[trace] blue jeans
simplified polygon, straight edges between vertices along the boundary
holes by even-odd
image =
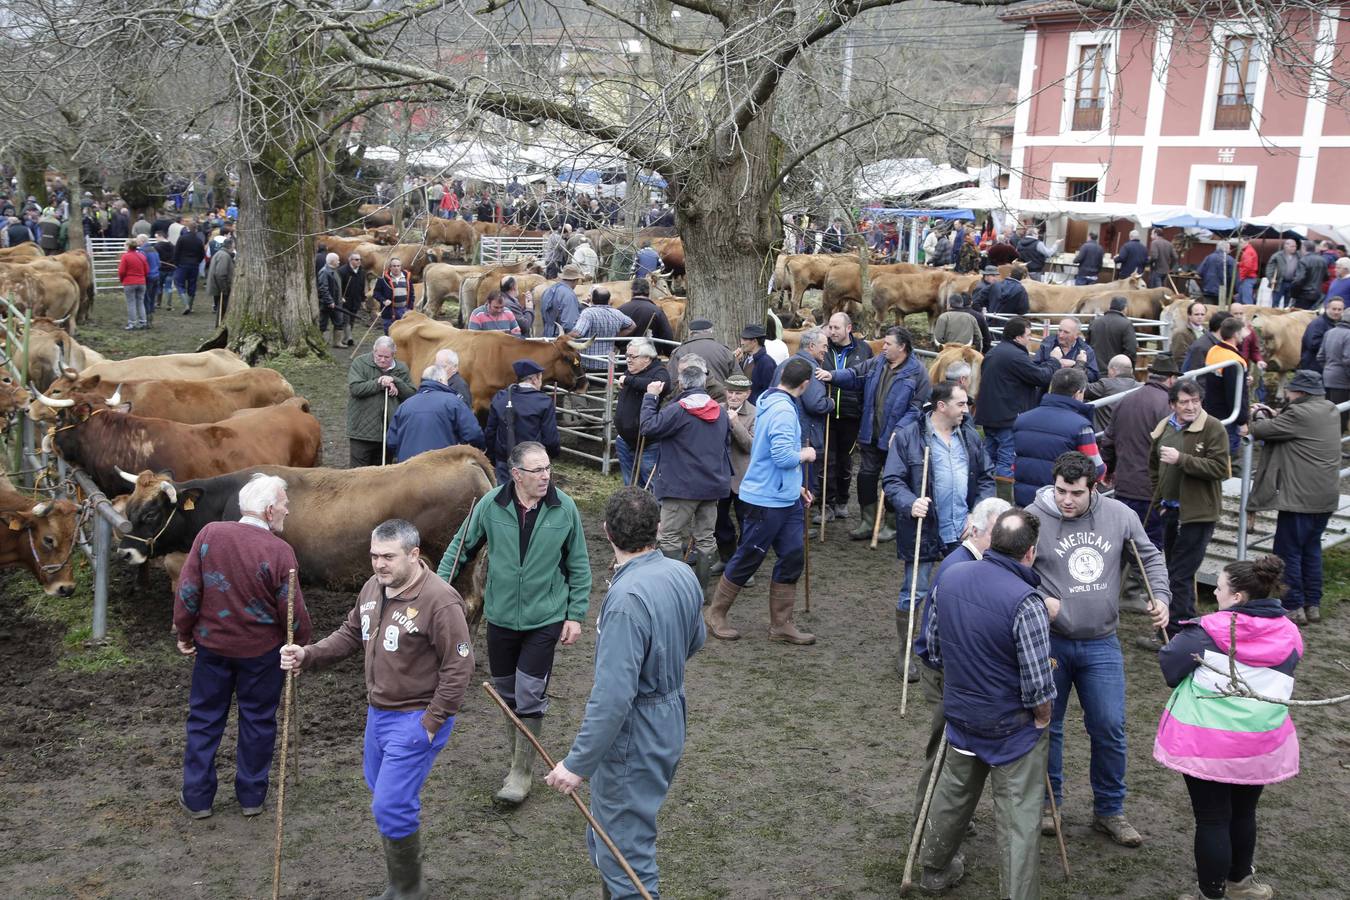
[[[623,437],[615,435],[615,447],[619,462],[623,484],[628,487],[633,484],[632,474],[636,452],[636,447],[630,447]],[[646,486],[647,480],[659,460],[659,443],[643,442],[643,451],[638,480],[638,486]]]
[[[237,700],[239,714],[236,759],[235,793],[241,806],[261,806],[265,800],[277,729],[276,714],[284,679],[280,666],[279,648],[257,657],[247,658],[223,657],[198,644],[193,665],[183,771],[183,798],[188,808],[199,811],[211,808],[217,788],[216,754],[228,717],[232,700]]]
[[[907,560],[902,560],[903,568],[896,607],[898,611],[908,610],[910,605],[910,586],[914,571],[914,562]],[[915,597],[921,604],[926,596],[931,584],[931,578],[936,562],[930,561],[920,561],[918,565],[918,573]]]
[[[143,326],[147,324],[146,312],[144,304],[145,298],[145,284],[125,284],[124,290],[127,312],[127,323],[129,327]]]
[[[1284,561],[1285,569],[1283,578],[1286,588],[1283,600],[1284,607],[1290,610],[1306,607],[1320,607],[1323,589],[1322,550],[1321,540],[1331,513],[1301,513],[1281,511],[1278,515],[1273,545],[1274,552]]]
[[[186,297],[189,308],[195,300],[199,271],[197,264],[184,264],[176,267],[174,271],[174,283],[176,291],[182,296]]]
[[[364,741],[363,768],[366,782],[373,795],[372,810],[378,829],[382,835],[396,840],[412,834],[419,829],[420,790],[438,754],[449,740],[455,718],[449,718],[436,733],[434,740],[429,740],[421,721],[425,710],[401,711],[380,710],[372,706],[368,710]]]
[[[1252,304],[1254,301],[1256,287],[1258,283],[1258,279],[1254,278],[1245,278],[1239,280],[1238,287],[1238,301],[1245,304]]]
[[[794,584],[799,580],[804,566],[804,506],[800,500],[788,507],[764,507],[745,502],[740,545],[725,566],[724,577],[741,588],[754,575],[772,547],[777,557],[772,577],[774,583]]]
[[[1013,477],[1013,465],[1015,457],[1013,434],[1013,428],[1011,426],[1004,428],[984,427],[984,445],[987,456],[994,464],[995,475],[1009,478]]]
[[[1116,634],[1096,639],[1074,640],[1051,633],[1051,652],[1058,665],[1053,671],[1057,694],[1053,709],[1048,767],[1057,802],[1063,799],[1063,761],[1064,719],[1071,688],[1076,689],[1084,715],[1084,724],[1090,740],[1090,779],[1094,800],[1094,814],[1101,817],[1122,815],[1126,789],[1125,675],[1120,645]]]

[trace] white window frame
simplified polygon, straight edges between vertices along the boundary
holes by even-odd
[[[1265,52],[1265,43],[1259,33],[1255,33],[1248,23],[1236,21],[1223,21],[1214,23],[1210,36],[1210,45],[1199,134],[1201,138],[1223,144],[1226,135],[1258,135],[1264,104],[1269,68]],[[1254,37],[1255,43],[1253,51],[1257,73],[1254,91],[1251,120],[1247,129],[1215,129],[1214,124],[1219,90],[1222,83],[1223,52],[1225,44],[1230,37]]]
[[[1259,166],[1195,164],[1189,168],[1188,206],[1205,209],[1206,187],[1207,182],[1240,182],[1245,184],[1243,201],[1240,216],[1244,218],[1252,215],[1254,198],[1254,192]]]
[[[1049,189],[1049,199],[1068,202],[1068,180],[1096,180],[1098,184],[1097,202],[1105,202],[1109,163],[1053,163],[1051,169],[1051,183]],[[1063,239],[1067,234],[1067,215],[1058,215],[1047,218],[1046,233],[1042,235],[1042,239],[1048,246]]]
[[[1060,134],[1093,135],[1110,132],[1112,125],[1112,106],[1115,90],[1117,41],[1119,36],[1115,30],[1108,29],[1097,31],[1077,31],[1070,34],[1064,81],[1064,95],[1061,111]],[[1086,131],[1073,129],[1073,116],[1080,74],[1078,68],[1082,48],[1095,45],[1102,47],[1102,89],[1103,109],[1101,129]]]

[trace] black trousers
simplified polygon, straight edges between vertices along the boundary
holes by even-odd
[[[381,465],[382,442],[378,441],[371,441],[349,438],[349,468]]]
[[[1263,785],[1242,785],[1214,782],[1183,774],[1191,800],[1196,827],[1194,842],[1194,852],[1199,885],[1205,897],[1219,898],[1225,895],[1225,881],[1240,881],[1251,875],[1256,839],[1256,811]]]
[[[1327,399],[1334,404],[1340,404],[1350,399],[1350,389],[1326,388],[1326,395]],[[1341,430],[1343,434],[1347,428],[1347,420],[1350,420],[1350,411],[1340,412]]]
[[[563,625],[562,621],[534,629],[519,631],[488,623],[487,638],[490,671],[496,688],[513,711],[523,718],[543,716],[548,704],[546,696],[547,685],[554,660],[554,653]]]
[[[857,481],[857,493],[860,507],[875,503],[878,495],[881,475],[886,461],[886,449],[860,443],[860,462]]]
[[[1167,564],[1171,594],[1168,630],[1169,634],[1175,634],[1180,628],[1179,622],[1196,617],[1194,578],[1204,558],[1205,550],[1213,534],[1215,522],[1179,523],[1179,510],[1172,508],[1163,508],[1161,512],[1164,527],[1163,546]]]
[[[745,525],[746,504],[739,500],[739,496],[733,493],[718,501],[717,516],[714,531],[719,557],[723,563],[728,562],[739,545],[738,531],[743,533]],[[735,515],[735,520],[733,523],[733,510]]]
[[[830,505],[848,503],[853,470],[852,452],[857,443],[857,437],[860,427],[860,419],[832,418],[829,423],[828,460],[819,457],[815,465],[816,472],[813,484],[813,492],[816,498],[824,497]],[[828,479],[827,489],[822,495],[821,484],[824,477]],[[827,461],[829,471],[821,472]]]

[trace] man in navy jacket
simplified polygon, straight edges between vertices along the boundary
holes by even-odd
[[[401,462],[427,451],[463,444],[470,444],[481,449],[484,445],[482,431],[475,417],[463,400],[448,384],[448,375],[443,368],[433,365],[424,369],[417,394],[399,405],[389,426],[387,440],[388,453],[397,461]]]

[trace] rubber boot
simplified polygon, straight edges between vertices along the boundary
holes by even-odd
[[[521,804],[528,796],[532,787],[534,762],[536,753],[533,744],[512,726],[513,738],[512,765],[502,787],[495,796],[497,802],[513,806]],[[543,717],[532,717],[520,719],[526,728],[538,738]]]
[[[343,325],[343,345],[349,347],[353,345],[352,332],[352,327],[350,323]]]
[[[730,641],[739,640],[740,632],[727,625],[726,616],[741,589],[724,576],[719,579],[714,596],[706,614],[707,630],[717,639]]]
[[[711,555],[695,549],[689,560],[701,588],[706,594],[711,578],[711,568],[713,560]]]
[[[878,535],[878,543],[894,541],[896,537],[895,522],[895,517],[894,513],[888,513],[884,516],[882,526]]]
[[[798,645],[810,645],[815,643],[815,635],[798,630],[792,619],[797,590],[796,585],[776,582],[771,582],[769,594],[770,613],[771,623],[769,633],[770,641],[785,642]]]
[[[420,842],[420,832],[416,831],[406,837],[395,839],[382,836],[386,862],[388,885],[384,893],[370,900],[424,900],[430,895],[422,878],[422,864]]]
[[[849,534],[850,539],[855,541],[870,540],[875,522],[876,504],[872,503],[861,507],[859,523]]]

